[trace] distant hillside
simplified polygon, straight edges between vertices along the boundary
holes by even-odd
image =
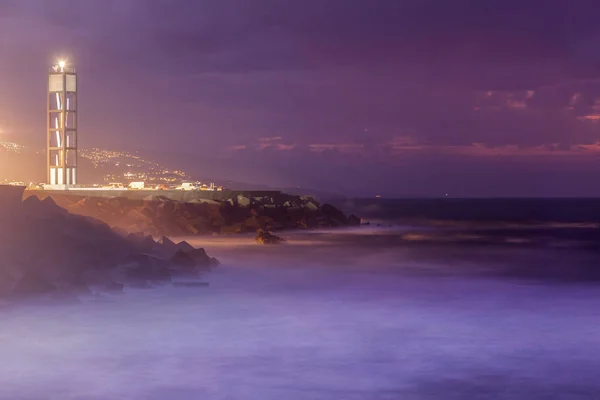
[[[0,141],[0,181],[43,182],[46,180],[46,155],[45,151],[32,149],[27,147],[19,148],[18,151],[7,149]],[[102,171],[94,167],[92,163],[84,158],[80,158],[79,163],[79,175],[83,181],[81,183],[88,183],[101,182],[103,173]]]
[[[79,183],[84,184],[104,183],[108,181],[123,182],[140,180],[159,183],[177,182],[188,177],[184,172],[170,169],[151,161],[146,160],[136,154],[100,149],[79,149]],[[46,152],[17,144],[18,143],[2,141],[0,145],[0,181],[44,182],[46,178]]]
[[[229,180],[215,179],[209,176],[201,176],[193,171],[182,171],[172,166],[166,166],[137,154],[125,152],[93,148],[95,149],[80,149],[79,164],[79,183],[86,184],[113,182],[144,181],[148,182],[169,184],[187,180],[207,182],[213,182],[218,185],[237,190],[277,190],[294,195],[311,196],[322,201],[344,198],[342,194],[326,192],[302,187],[277,187],[258,183],[238,182]],[[46,152],[21,145],[15,142],[0,141],[0,181],[41,182],[46,181]]]

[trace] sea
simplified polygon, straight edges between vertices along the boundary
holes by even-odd
[[[391,199],[382,198],[372,199],[361,199],[333,200],[333,203],[347,212],[351,212],[371,220],[394,221],[399,223],[408,222],[437,222],[445,221],[500,224],[507,223],[519,223],[523,224],[540,223],[600,223],[600,198],[419,198]]]
[[[6,304],[0,308],[0,400],[58,399],[184,399],[329,400],[600,399],[600,259],[599,246],[600,200],[455,200],[349,200],[339,206],[366,219],[360,227],[276,232],[287,242],[271,246],[255,244],[251,235],[180,237],[221,260],[221,265],[200,278],[209,286],[160,285],[147,289],[126,288],[124,293],[85,299],[78,303]]]

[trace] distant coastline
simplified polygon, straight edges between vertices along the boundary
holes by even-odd
[[[600,224],[600,198],[396,198],[368,198],[358,198],[333,201],[332,203],[346,212],[360,215],[364,218],[389,221],[399,223],[439,224],[452,222],[459,223],[470,223],[482,225],[503,224],[525,224],[529,225],[542,224]]]

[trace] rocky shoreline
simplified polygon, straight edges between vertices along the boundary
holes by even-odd
[[[103,222],[123,233],[132,233],[157,237],[164,236],[179,236],[255,232],[259,230],[274,231],[285,229],[300,229],[323,228],[360,225],[360,219],[353,215],[348,216],[330,204],[321,204],[312,197],[286,195],[254,197],[248,197],[241,195],[223,200],[196,199],[190,202],[180,202],[161,196],[153,196],[140,200],[122,197],[109,198],[72,196],[61,194],[52,195],[52,199],[59,205],[73,214],[91,217]]]
[[[0,300],[7,301],[38,296],[46,298],[78,300],[79,295],[97,296],[103,293],[121,293],[125,287],[150,287],[154,285],[171,283],[173,279],[181,277],[198,279],[203,273],[218,265],[218,261],[210,256],[202,249],[193,247],[185,242],[176,243],[165,237],[155,241],[151,236],[138,234],[123,235],[97,219],[70,213],[56,204],[51,197],[41,200],[36,197],[29,197],[21,201],[23,188],[0,185]]]
[[[354,216],[348,216],[331,205],[322,205],[310,197],[290,196],[250,198],[239,196],[221,201],[207,200],[183,203],[159,196],[141,200],[122,198],[101,198],[58,195],[39,197],[29,195],[23,200],[23,187],[0,186],[0,302],[36,297],[77,301],[83,296],[97,297],[106,294],[122,293],[126,287],[144,288],[171,283],[179,278],[191,278],[194,285],[200,283],[197,279],[220,263],[214,258],[209,256],[204,249],[195,248],[186,242],[173,243],[167,236],[211,235],[257,232],[255,243],[264,244],[280,243],[284,240],[271,232],[283,229],[303,229],[360,225],[360,220]]]

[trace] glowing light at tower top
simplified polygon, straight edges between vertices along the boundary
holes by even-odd
[[[52,67],[52,70],[56,72],[61,72],[61,73],[65,72],[69,72],[68,64],[69,64],[67,60],[64,58],[58,58]]]

